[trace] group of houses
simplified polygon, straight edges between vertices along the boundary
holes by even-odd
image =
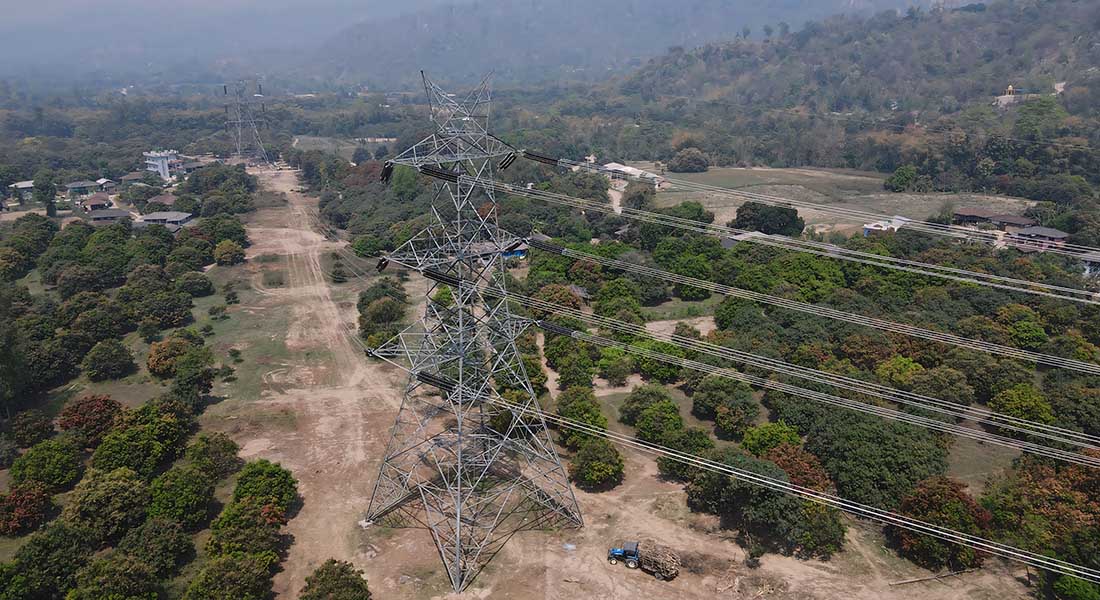
[[[182,155],[172,149],[144,152],[145,170],[133,172],[123,176],[117,182],[108,178],[74,181],[63,185],[63,194],[72,203],[74,215],[80,215],[93,225],[102,225],[116,223],[123,219],[130,219],[135,229],[159,224],[174,233],[193,220],[193,215],[187,212],[173,210],[177,199],[172,193],[163,193],[147,200],[148,210],[159,209],[144,215],[119,207],[116,201],[118,193],[133,186],[146,186],[150,173],[167,182],[181,178],[208,164]],[[32,180],[17,182],[9,186],[9,197],[19,205],[33,200],[35,184]]]
[[[1054,228],[1041,226],[1037,220],[1024,216],[1000,213],[980,208],[958,208],[953,213],[953,224],[965,226],[979,226],[987,224],[1005,233],[1004,240],[1006,245],[1014,247],[1023,252],[1041,252],[1065,245],[1070,234]]]

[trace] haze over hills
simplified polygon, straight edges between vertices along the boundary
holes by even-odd
[[[760,38],[765,24],[777,28],[780,21],[797,31],[808,21],[843,12],[865,13],[928,3],[932,0],[781,0],[757,3],[747,0],[686,0],[679,2],[648,0],[563,0],[552,3],[530,0],[316,0],[306,4],[293,0],[271,0],[260,5],[251,0],[191,0],[151,5],[133,0],[103,0],[92,4],[76,0],[6,7],[0,27],[0,77],[52,78],[60,82],[183,82],[219,80],[224,77],[261,74],[275,79],[388,87],[414,82],[419,69],[428,68],[444,82],[473,80],[493,68],[500,83],[524,83],[562,79],[596,80],[635,66],[673,46],[693,47],[709,42],[734,39],[746,28]]]
[[[765,25],[775,28],[783,21],[795,31],[808,21],[843,12],[869,13],[885,9],[898,9],[928,3],[922,0],[781,0],[765,2],[718,0],[686,0],[678,2],[651,0],[624,0],[616,2],[581,0],[563,0],[551,3],[534,0],[483,0],[474,3],[408,13],[391,19],[366,21],[349,27],[325,42],[319,52],[298,66],[302,74],[387,87],[412,80],[419,69],[429,68],[437,80],[471,81],[492,68],[497,82],[528,82],[567,79],[597,80],[676,46],[694,47],[712,41],[732,39],[746,29],[759,38]]]

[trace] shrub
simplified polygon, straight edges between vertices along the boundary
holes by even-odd
[[[269,555],[237,555],[214,557],[193,579],[183,596],[183,600],[265,600],[269,597],[271,590],[270,570],[277,559]]]
[[[109,339],[98,343],[86,354],[82,364],[82,369],[92,381],[99,381],[107,379],[118,379],[130,373],[135,367],[132,353],[119,340]]]
[[[797,428],[790,426],[780,421],[775,423],[768,423],[758,426],[749,428],[745,433],[741,443],[742,448],[755,456],[759,457],[779,446],[785,444],[796,446],[800,444],[801,440]]]
[[[245,258],[244,251],[240,244],[231,240],[223,240],[216,245],[214,249],[214,258],[217,264],[225,266],[234,265],[244,262]]]
[[[201,433],[196,438],[187,448],[185,452],[185,458],[197,469],[216,479],[221,479],[239,470],[244,462],[236,455],[240,447],[225,434],[220,433]]]
[[[120,468],[109,472],[93,470],[77,485],[61,515],[68,522],[88,529],[94,533],[98,539],[108,541],[118,540],[128,530],[144,521],[146,507],[149,502],[149,492],[146,484],[132,469]]]
[[[35,529],[45,521],[52,507],[51,497],[45,486],[37,482],[31,482],[14,487],[7,493],[0,496],[0,535],[13,536]]]
[[[53,432],[53,424],[50,418],[39,410],[31,409],[16,414],[12,421],[12,437],[19,447],[28,448],[49,437]]]
[[[129,554],[114,552],[104,557],[96,559],[75,574],[76,586],[65,596],[65,600],[97,600],[112,599],[127,600],[154,599],[160,597],[160,586],[153,567],[139,557]]]
[[[17,484],[32,482],[39,482],[52,492],[67,488],[78,479],[83,467],[80,458],[80,450],[68,440],[45,440],[33,446],[13,463],[10,472],[13,481]]]
[[[356,570],[352,564],[347,562],[328,559],[310,575],[306,579],[306,583],[299,596],[299,600],[369,600],[371,596],[365,579],[361,570]]]
[[[246,464],[240,474],[234,491],[233,498],[236,502],[248,497],[276,505],[281,511],[286,512],[298,500],[297,482],[289,471],[275,463],[261,459]]]
[[[180,524],[174,521],[157,517],[151,517],[139,526],[130,530],[122,539],[116,547],[117,551],[138,557],[150,565],[158,578],[170,577],[182,563],[184,559],[194,552],[194,546],[190,536],[185,532]]]
[[[58,424],[63,431],[75,433],[86,447],[94,447],[98,445],[105,434],[113,427],[123,410],[121,404],[106,395],[89,395],[67,403],[60,413]]]

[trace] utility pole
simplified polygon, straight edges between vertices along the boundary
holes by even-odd
[[[424,526],[430,531],[455,591],[463,590],[512,534],[518,531],[583,525],[579,508],[543,418],[530,410],[539,408],[515,341],[529,325],[529,320],[513,316],[505,299],[505,255],[523,240],[498,228],[496,200],[492,193],[459,181],[458,173],[489,179],[498,168],[515,160],[517,150],[487,132],[491,89],[486,78],[479,87],[459,101],[422,75],[436,131],[384,165],[383,178],[388,179],[395,168],[412,168],[440,179],[430,215],[432,224],[379,263],[382,269],[389,261],[422,273],[429,279],[423,318],[374,351],[378,357],[407,361],[411,373],[367,511],[368,520],[398,526]],[[443,286],[450,287],[452,302],[443,306],[432,299]],[[509,388],[509,408],[502,408],[500,388]]]
[[[266,105],[261,83],[257,81],[253,87],[248,81],[241,80],[232,85],[228,84],[222,85],[225,98],[226,131],[235,139],[236,157],[245,160],[253,156],[269,166],[273,164],[267,153],[259,132],[260,126],[265,125]],[[259,106],[259,118],[257,118],[256,110]],[[254,89],[254,93],[248,93]]]

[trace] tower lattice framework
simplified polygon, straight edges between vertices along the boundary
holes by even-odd
[[[437,186],[428,227],[384,259],[425,274],[429,281],[423,318],[374,351],[379,356],[407,361],[411,373],[370,501],[367,519],[398,526],[422,525],[430,531],[455,591],[464,589],[511,535],[522,530],[582,525],[582,519],[566,473],[553,446],[545,421],[527,410],[539,408],[515,341],[530,323],[512,314],[505,300],[505,256],[523,241],[498,227],[496,198],[483,190],[458,181],[457,172],[491,179],[500,161],[515,160],[515,149],[487,132],[491,89],[487,80],[461,100],[423,77],[436,131],[388,163],[382,175],[388,177],[395,165],[405,165],[444,180]],[[502,389],[507,387],[507,408],[497,403]],[[450,303],[438,294],[445,285],[450,291]]]
[[[266,107],[261,83],[257,81],[254,88],[248,81],[241,80],[232,85],[227,84],[222,87],[226,98],[226,128],[235,142],[235,156],[242,159],[248,158],[249,154],[269,165],[272,164],[260,135],[260,127],[265,124]]]

